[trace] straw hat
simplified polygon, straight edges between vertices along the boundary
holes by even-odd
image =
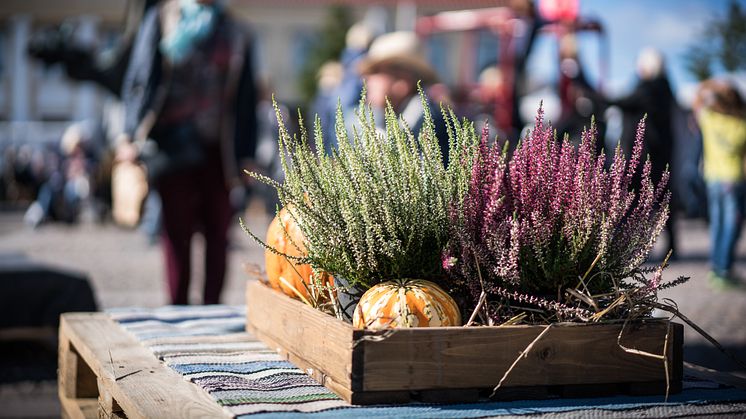
[[[367,55],[361,62],[359,66],[360,73],[364,75],[395,69],[410,73],[424,84],[429,84],[437,81],[437,75],[423,55],[421,43],[414,32],[400,31],[385,34],[380,36],[373,41]]]

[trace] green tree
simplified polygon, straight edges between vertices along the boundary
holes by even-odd
[[[684,55],[687,70],[700,81],[706,79],[719,71],[733,72],[746,69],[746,11],[738,1],[731,0],[727,13],[723,16],[712,19],[704,29],[698,41],[690,45]]]
[[[714,58],[714,54],[709,49],[702,45],[691,45],[684,55],[685,65],[687,70],[691,74],[698,80],[706,80],[712,76],[712,62]]]

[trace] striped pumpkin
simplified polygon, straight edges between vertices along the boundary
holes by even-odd
[[[270,286],[294,298],[299,298],[298,293],[305,298],[309,297],[308,288],[311,282],[312,270],[311,266],[307,264],[299,264],[286,258],[283,254],[296,257],[302,257],[308,255],[304,244],[305,238],[300,228],[291,214],[292,207],[289,211],[287,207],[280,211],[270,224],[267,233],[266,244],[282,254],[277,254],[269,250],[265,250],[265,267]],[[330,276],[324,275],[323,282],[329,284],[332,280]]]
[[[377,329],[419,327],[461,326],[460,312],[453,298],[438,286],[430,281],[413,279],[399,281],[389,281],[375,285],[363,294],[354,313],[353,324],[354,328],[364,328]]]

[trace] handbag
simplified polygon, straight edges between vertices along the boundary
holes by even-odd
[[[112,169],[112,215],[116,224],[126,227],[133,228],[139,224],[142,214],[143,204],[148,192],[148,184],[145,167],[141,164],[130,161],[121,161],[115,163]]]

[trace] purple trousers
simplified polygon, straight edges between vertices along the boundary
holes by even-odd
[[[157,188],[162,200],[162,245],[165,261],[167,283],[172,304],[188,304],[188,293],[191,276],[191,243],[194,233],[200,232],[204,235],[205,248],[204,272],[205,276],[203,300],[203,304],[218,304],[226,272],[227,246],[227,235],[232,216],[229,194],[225,181],[219,150],[215,149],[208,152],[206,161],[200,166],[165,175],[157,182]]]

